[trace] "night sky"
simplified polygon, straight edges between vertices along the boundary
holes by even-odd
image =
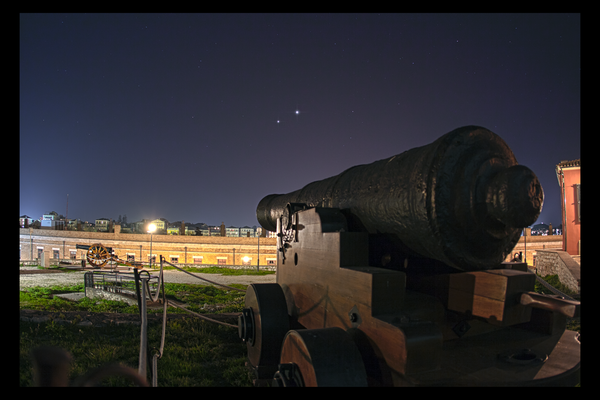
[[[453,129],[467,125],[481,125],[505,139],[519,162],[535,171],[545,191],[545,205],[538,222],[560,225],[560,193],[554,167],[562,160],[580,159],[580,14],[76,14],[20,14],[20,146],[19,155],[20,213],[36,219],[53,210],[66,216],[68,194],[68,217],[90,221],[127,215],[128,222],[158,218],[231,226],[257,225],[255,208],[264,195],[294,191],[313,181],[336,175],[353,165],[369,163],[429,143]]]

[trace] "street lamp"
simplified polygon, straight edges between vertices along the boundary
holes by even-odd
[[[149,224],[148,229],[148,233],[150,233],[151,240],[150,241],[150,258],[149,260],[150,268],[152,268],[152,235],[156,230],[156,225],[154,224]]]

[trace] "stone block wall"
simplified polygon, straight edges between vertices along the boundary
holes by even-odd
[[[536,260],[536,271],[539,276],[558,275],[560,282],[566,286],[571,290],[578,293],[580,292],[580,264],[575,261],[567,252],[560,250],[538,250]]]

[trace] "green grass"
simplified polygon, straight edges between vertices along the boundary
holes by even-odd
[[[213,286],[165,283],[165,292],[167,299],[185,303],[189,305],[188,309],[192,311],[200,313],[209,310],[209,312],[242,312],[245,293],[232,290],[228,290]],[[233,284],[230,286],[245,290],[246,286],[238,284]],[[185,312],[182,309],[177,312]]]
[[[567,287],[560,282],[558,275],[548,275],[541,278],[548,283],[563,293],[572,296],[576,294]],[[536,281],[535,286],[535,291],[539,293],[552,295],[555,294]]]
[[[246,348],[237,335],[237,329],[201,320],[191,316],[185,319],[168,320],[163,357],[158,362],[158,386],[252,386],[244,363],[246,359]],[[74,361],[71,367],[70,381],[72,382],[92,369],[108,363],[119,362],[137,370],[139,359],[140,327],[136,325],[108,325],[104,327],[84,327],[73,324],[62,325],[54,322],[36,323],[20,321],[20,386],[33,386],[33,370],[30,355],[32,349],[41,346],[57,346],[71,353]],[[53,296],[59,293],[84,292],[82,285],[27,288],[20,291],[20,308],[58,312],[73,311],[127,313],[138,314],[138,306],[131,306],[124,302],[84,298],[76,303]],[[244,293],[211,286],[165,283],[165,292],[168,299],[186,303],[191,310],[199,313],[230,312],[242,310]],[[150,324],[148,342],[153,347],[160,346],[161,324]],[[102,386],[131,386],[131,381],[125,378],[112,377],[102,382]],[[169,313],[186,313],[176,308],[169,308]],[[163,313],[161,309],[147,312]],[[243,289],[245,285],[233,285]],[[218,305],[219,309],[212,307]]]
[[[85,297],[77,302],[71,301],[54,296],[55,294],[68,293],[84,292],[84,287],[81,283],[80,285],[66,286],[41,287],[27,288],[20,291],[20,308],[27,309],[56,312],[69,311],[104,312],[129,313],[138,313],[137,306],[131,306],[124,302],[101,299],[92,299]]]
[[[226,275],[246,275],[259,276],[275,274],[275,271],[261,270],[258,271],[254,268],[247,268],[239,269],[216,267],[188,267],[182,266],[181,269],[189,272],[204,273],[208,273]],[[176,268],[171,266],[164,266],[162,270],[176,270]]]
[[[27,309],[58,312],[63,311],[108,312],[138,314],[138,305],[129,305],[124,301],[84,298],[77,302],[70,301],[54,296],[55,294],[84,292],[84,284],[68,286],[39,287],[20,289],[20,308]],[[208,285],[165,283],[165,292],[167,299],[187,304],[190,310],[199,313],[232,312],[242,312],[245,292],[224,289]],[[168,307],[168,313],[184,313],[186,312],[174,307]],[[245,290],[245,285],[233,284],[234,287]],[[148,310],[149,313],[161,313],[163,310]]]
[[[163,357],[158,360],[158,385],[165,387],[188,386],[252,386],[251,381],[245,366],[246,347],[238,338],[236,329],[192,318],[169,320],[167,324]],[[135,325],[126,325],[99,327],[83,327],[75,325],[62,325],[51,322],[41,323],[20,322],[20,364],[19,385],[23,387],[33,386],[33,369],[30,353],[32,349],[42,345],[59,347],[69,352],[73,360],[70,371],[69,380],[73,382],[91,370],[100,366],[116,362],[126,365],[137,370],[139,361],[140,327]],[[160,324],[150,324],[148,331],[148,342],[151,347],[159,347],[162,328]],[[112,377],[101,381],[102,386],[133,386],[128,378]]]

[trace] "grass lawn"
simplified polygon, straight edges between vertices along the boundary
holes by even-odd
[[[237,329],[201,320],[190,315],[190,317],[167,320],[163,357],[158,360],[158,385],[170,387],[181,386],[252,386],[246,366],[246,346],[238,337]],[[73,359],[69,378],[72,382],[94,368],[110,363],[121,363],[137,370],[139,361],[140,335],[140,326],[131,324],[110,324],[103,327],[80,326],[75,323],[61,324],[53,321],[38,323],[20,321],[20,386],[33,386],[33,368],[31,360],[31,350],[40,346],[52,346],[59,347],[69,352]],[[138,307],[119,301],[84,298],[76,303],[53,295],[61,293],[83,292],[85,286],[81,285],[28,288],[20,291],[20,308],[54,312],[81,311],[92,313],[121,313],[138,314]],[[244,293],[206,285],[176,284],[165,283],[166,298],[187,304],[189,309],[198,313],[238,312],[243,308]],[[159,323],[150,323],[148,330],[149,346],[159,348],[163,326]],[[132,386],[132,380],[120,377],[113,377],[102,380],[102,386]],[[169,306],[168,313],[188,313]],[[163,313],[161,309],[147,311],[151,313]],[[245,285],[232,285],[244,290]]]
[[[170,387],[183,386],[219,386],[223,387],[252,386],[248,371],[244,365],[246,358],[246,347],[237,336],[237,330],[232,328],[208,322],[195,318],[176,319],[167,322],[163,357],[158,360],[158,386]],[[20,368],[19,385],[23,387],[33,386],[33,370],[30,354],[32,349],[42,345],[59,347],[69,352],[73,359],[69,377],[70,383],[95,368],[110,363],[118,362],[137,370],[139,361],[140,329],[139,325],[108,325],[104,327],[84,327],[73,324],[64,325],[52,322],[42,323],[20,322]],[[154,347],[159,347],[162,329],[161,323],[149,324],[148,335],[148,343]],[[103,386],[133,386],[132,380],[121,377],[110,377],[101,382]]]

